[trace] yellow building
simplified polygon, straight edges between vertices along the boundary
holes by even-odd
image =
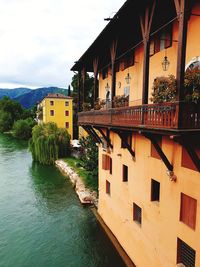
[[[200,266],[200,125],[200,97],[197,103],[185,101],[187,97],[200,90],[200,83],[198,89],[190,88],[190,93],[186,94],[184,86],[184,79],[185,71],[190,71],[200,70],[200,37],[198,33],[200,26],[200,0],[179,0],[139,1],[127,0],[101,33],[72,69],[83,75],[85,71],[94,72],[95,81],[94,100],[99,95],[102,109],[80,112],[78,116],[78,124],[85,128],[99,145],[99,202],[98,211],[105,223],[110,229],[135,265],[139,267],[167,267],[182,266],[189,267]],[[175,94],[174,98],[167,93],[169,100],[159,103],[153,103],[151,98],[153,82],[157,82],[161,76],[167,77],[173,74],[176,79]],[[82,83],[79,101],[84,102],[84,97],[87,92]],[[99,92],[95,91],[99,79]]]
[[[73,138],[73,99],[64,95],[56,93],[57,94],[49,94],[38,104],[38,108],[40,116],[38,118],[39,123],[42,122],[46,123],[49,122],[55,122],[59,128],[64,128],[67,130],[71,137],[72,140]]]

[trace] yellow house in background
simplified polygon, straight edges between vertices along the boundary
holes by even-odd
[[[55,122],[59,128],[64,128],[67,130],[71,137],[72,140],[73,138],[73,99],[70,97],[66,96],[62,94],[57,93],[55,94],[48,94],[38,105],[38,113],[37,120],[38,118],[38,123],[44,122],[45,123],[51,122]]]

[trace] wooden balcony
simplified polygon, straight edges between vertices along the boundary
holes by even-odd
[[[175,103],[153,104],[116,108],[101,110],[95,110],[84,112],[80,112],[78,115],[78,125],[86,125],[99,126],[119,128],[144,128],[148,129],[177,130],[200,130],[200,105],[191,104],[187,103],[173,102]]]

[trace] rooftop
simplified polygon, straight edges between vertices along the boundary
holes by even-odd
[[[52,98],[67,99],[72,99],[72,97],[66,96],[62,94],[58,93],[50,93],[45,97],[43,98]]]

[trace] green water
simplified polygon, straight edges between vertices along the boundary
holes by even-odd
[[[31,155],[27,150],[27,145],[24,143],[20,143],[7,136],[0,135],[0,267],[7,267],[96,267],[122,267],[124,265],[108,239],[98,224],[90,209],[81,206],[68,179],[62,176],[58,170],[54,167],[46,167],[32,163]]]

